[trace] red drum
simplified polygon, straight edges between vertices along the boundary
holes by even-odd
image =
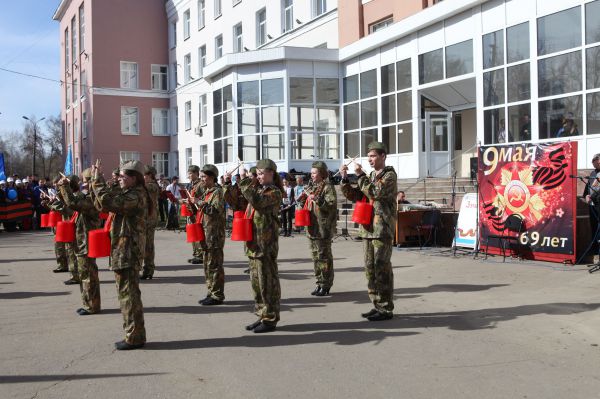
[[[365,197],[362,201],[356,202],[354,211],[351,220],[356,223],[363,225],[369,225],[372,223],[373,213],[373,205],[368,202]]]
[[[186,227],[186,240],[188,243],[204,241],[205,240],[205,236],[203,228],[201,224],[197,223],[193,223],[191,224],[187,224]]]
[[[243,216],[236,218],[234,217],[233,221],[231,237],[232,241],[252,241],[253,237],[252,226],[252,219]]]
[[[299,209],[295,211],[295,224],[298,228],[299,227],[311,226],[310,211],[307,209]]]
[[[110,232],[104,229],[97,229],[89,231],[88,236],[88,257],[93,258],[98,258],[110,256],[111,248]]]
[[[57,223],[56,229],[55,242],[63,242],[67,243],[75,241],[75,222],[71,221],[61,221]]]

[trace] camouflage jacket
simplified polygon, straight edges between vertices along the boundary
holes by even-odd
[[[308,237],[312,239],[331,239],[336,232],[337,212],[337,194],[332,184],[327,181],[323,181],[317,186],[311,184],[304,187],[304,192],[308,195],[312,194],[316,196],[312,201],[308,201],[307,208],[310,212],[311,226],[306,227]],[[303,208],[307,202],[307,197],[301,195],[299,203]]]
[[[226,222],[225,209],[225,203],[223,197],[223,190],[219,185],[208,189],[203,190],[204,195],[197,204],[199,209],[198,216],[202,218],[201,222],[204,230],[205,240],[202,245],[206,248],[223,248],[225,240],[225,226]],[[194,195],[198,194],[195,191]]]
[[[397,176],[394,168],[387,165],[377,177],[373,170],[368,178],[365,174],[358,179],[358,187],[354,188],[347,182],[343,183],[341,187],[344,195],[349,201],[356,201],[361,200],[365,195],[372,204],[374,211],[373,220],[371,225],[360,225],[359,235],[364,238],[383,239],[393,239],[395,235],[395,231],[397,218],[397,206],[396,202],[397,190]]]
[[[203,198],[204,188],[200,180],[196,180],[189,183],[186,187],[192,197],[197,198]],[[195,223],[196,220],[195,215],[198,210],[197,206],[188,202],[184,204],[188,209],[194,216],[188,218],[188,223]]]
[[[253,220],[253,240],[246,243],[246,254],[250,257],[263,257],[268,254],[273,254],[276,256],[278,252],[279,223],[279,209],[282,199],[282,193],[280,189],[275,186],[271,185],[264,186],[252,184],[252,179],[247,177],[240,181],[239,185],[243,195],[249,203],[250,212],[254,211]]]
[[[113,190],[105,183],[103,178],[99,177],[93,181],[92,187],[99,203],[103,209],[115,213],[110,232],[111,238],[111,270],[118,270],[132,267],[140,268],[145,253],[146,221],[148,216],[147,197],[146,190],[141,185],[126,189]]]
[[[98,211],[103,213],[107,213],[110,212],[106,209],[103,209],[94,191],[90,189],[90,197],[91,197],[94,204],[94,205]],[[106,187],[108,188],[106,189],[112,190],[115,194],[119,192],[121,190],[118,182],[114,182],[110,183],[107,183]]]
[[[74,211],[79,212],[75,221],[76,229],[76,255],[81,256],[86,256],[88,252],[88,231],[100,228],[99,212],[94,206],[93,202],[90,195],[79,192],[73,193],[72,189],[67,185],[61,185],[59,188],[61,195],[64,199],[65,205]]]
[[[224,193],[224,199],[234,211],[245,211],[248,205],[248,201],[246,199],[242,194],[239,184],[233,185],[230,181],[225,183],[223,187]]]
[[[57,211],[61,214],[63,222],[64,221],[70,220],[74,213],[74,211],[68,207],[66,205],[59,191],[59,194],[55,199],[48,203],[48,207],[52,210]]]
[[[149,225],[156,226],[158,222],[158,200],[160,192],[160,188],[157,182],[153,180],[149,183],[146,184],[146,188],[149,194],[150,199],[153,205],[152,209],[152,213],[148,215],[148,219]]]

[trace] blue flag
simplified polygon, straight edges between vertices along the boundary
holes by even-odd
[[[4,157],[3,153],[0,153],[0,180],[6,180],[5,170],[4,161]]]
[[[66,159],[63,173],[68,176],[72,174],[73,165],[72,156],[71,146],[69,145]]]

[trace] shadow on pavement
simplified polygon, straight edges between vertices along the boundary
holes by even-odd
[[[76,380],[95,379],[110,378],[131,377],[159,375],[163,375],[168,373],[142,373],[132,374],[134,373],[127,374],[124,373],[120,374],[70,374],[48,375],[0,375],[0,384],[17,383],[43,382]]]
[[[55,261],[57,257],[52,257],[48,258],[28,258],[8,259],[0,259],[0,263],[4,263],[23,262],[44,261]]]
[[[542,315],[568,315],[591,311],[600,308],[600,303],[550,303],[549,304],[527,305],[504,308],[496,308],[451,312],[414,314],[397,315],[391,320],[375,324],[369,324],[370,327],[378,327],[390,330],[401,329],[410,329],[444,327],[454,330],[464,331],[496,328],[497,323],[516,319],[523,316]],[[355,321],[351,322],[321,323],[312,323],[292,325],[285,325],[278,328],[280,331],[299,332],[338,330],[350,330],[365,327],[365,321]]]
[[[510,284],[496,284],[482,285],[460,284],[438,284],[427,287],[422,287],[400,288],[395,290],[395,294],[406,294],[444,292],[475,292],[488,290],[494,288],[498,288],[507,286]]]
[[[409,336],[419,334],[419,332],[401,332],[348,330],[346,331],[322,332],[300,335],[281,335],[276,333],[264,335],[259,335],[249,332],[250,335],[228,338],[218,338],[159,342],[150,342],[146,344],[145,350],[178,350],[207,348],[246,347],[252,347],[257,348],[279,346],[288,346],[312,344],[327,343],[333,343],[339,345],[355,345],[370,342],[382,341],[386,338],[394,337]],[[368,322],[364,322],[366,328]]]
[[[187,305],[168,307],[144,307],[143,311],[146,314],[152,314],[156,313],[160,314],[164,313],[175,314],[208,314],[231,313],[242,312],[253,313],[254,303],[249,301],[225,301],[222,305],[214,306],[203,306],[199,304],[193,305]],[[322,307],[325,305],[316,303],[312,304],[308,304],[296,305],[281,305],[279,309],[283,312],[301,308],[311,308]],[[120,309],[103,309],[100,314],[119,314],[121,313]]]
[[[24,299],[38,297],[45,297],[54,296],[69,295],[71,292],[7,292],[5,293],[0,293],[0,299]]]

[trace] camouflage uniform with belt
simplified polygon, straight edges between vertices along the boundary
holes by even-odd
[[[120,190],[113,190],[106,184],[102,176],[98,176],[93,182],[92,186],[98,202],[102,208],[115,214],[110,230],[111,242],[111,260],[110,269],[114,271],[120,306],[123,317],[123,326],[125,333],[125,343],[132,345],[140,345],[145,343],[146,335],[144,323],[143,308],[139,286],[139,274],[144,256],[146,233],[146,223],[148,216],[148,195],[144,187],[140,185]],[[122,165],[120,169],[135,168],[138,173],[143,174],[143,165],[137,161],[129,161]]]
[[[150,197],[150,199],[154,205],[152,213],[148,215],[146,230],[146,245],[143,268],[143,275],[151,277],[153,276],[155,268],[155,247],[154,243],[155,231],[158,224],[158,199],[160,192],[160,188],[155,180],[153,180],[146,184],[146,188]]]
[[[77,259],[75,252],[75,243],[71,243],[55,242],[55,253],[58,265],[58,270],[69,270],[71,276],[71,280],[76,283],[80,282],[78,270]],[[63,221],[68,221],[73,216],[74,212],[64,204],[62,197],[56,197],[53,201],[48,204],[49,208],[60,213]],[[53,228],[54,235],[57,229]]]
[[[196,217],[201,219],[201,223],[204,229],[205,239],[204,241],[199,242],[203,252],[203,261],[206,285],[207,287],[207,296],[212,298],[219,302],[225,300],[224,287],[225,277],[223,265],[224,261],[224,256],[223,251],[225,240],[225,205],[223,197],[223,189],[219,186],[215,186],[204,190],[204,197],[198,197],[196,192],[196,197],[202,200],[197,203],[199,211]],[[213,165],[204,165],[207,167]]]
[[[250,211],[253,216],[252,241],[246,242],[246,252],[250,260],[250,273],[255,302],[255,312],[264,325],[275,325],[280,319],[280,301],[281,293],[277,262],[278,250],[278,234],[280,225],[279,216],[279,206],[282,200],[282,191],[274,185],[254,185],[251,178],[247,177],[239,182],[242,193],[250,205]]]
[[[306,227],[307,236],[309,240],[317,285],[327,293],[333,284],[334,278],[333,258],[331,246],[333,237],[336,231],[337,213],[337,194],[332,184],[328,180],[315,184],[308,184],[304,189],[307,195],[314,195],[313,200],[308,200],[306,196],[301,196],[299,203],[303,208],[308,201],[307,207],[310,213],[311,225]],[[328,170],[323,162],[315,162],[313,168]]]
[[[95,258],[88,258],[88,231],[100,228],[99,212],[94,206],[93,202],[90,196],[79,191],[74,193],[72,189],[69,185],[60,185],[59,189],[66,206],[78,213],[75,223],[76,229],[76,251],[79,275],[81,284],[81,293],[83,305],[83,309],[89,313],[98,313],[101,309],[100,286],[98,274],[98,269]],[[87,168],[83,173],[84,178],[89,178],[92,176]],[[77,181],[77,176],[70,176],[71,181]]]
[[[239,184],[240,183],[233,185],[230,179],[229,181],[225,181],[223,188],[224,199],[233,211],[245,211],[248,205],[248,201],[243,197]]]
[[[194,181],[190,182],[188,190],[191,196],[197,198],[203,198],[204,189],[199,179]],[[194,259],[203,259],[202,246],[197,242],[192,242],[193,253],[192,254]],[[184,204],[193,215],[187,218],[187,223],[196,223],[196,215],[197,207],[189,203]],[[194,166],[193,164],[190,168]]]
[[[393,167],[386,165],[378,176],[373,170],[369,176],[364,175],[358,178],[358,187],[353,188],[347,180],[342,180],[342,192],[349,201],[358,201],[365,197],[372,202],[374,213],[372,223],[366,226],[361,224],[358,234],[363,238],[364,246],[364,259],[366,275],[368,283],[368,293],[375,309],[382,314],[391,315],[394,308],[393,299],[393,273],[391,261],[393,239],[395,234],[396,218],[397,175]]]

